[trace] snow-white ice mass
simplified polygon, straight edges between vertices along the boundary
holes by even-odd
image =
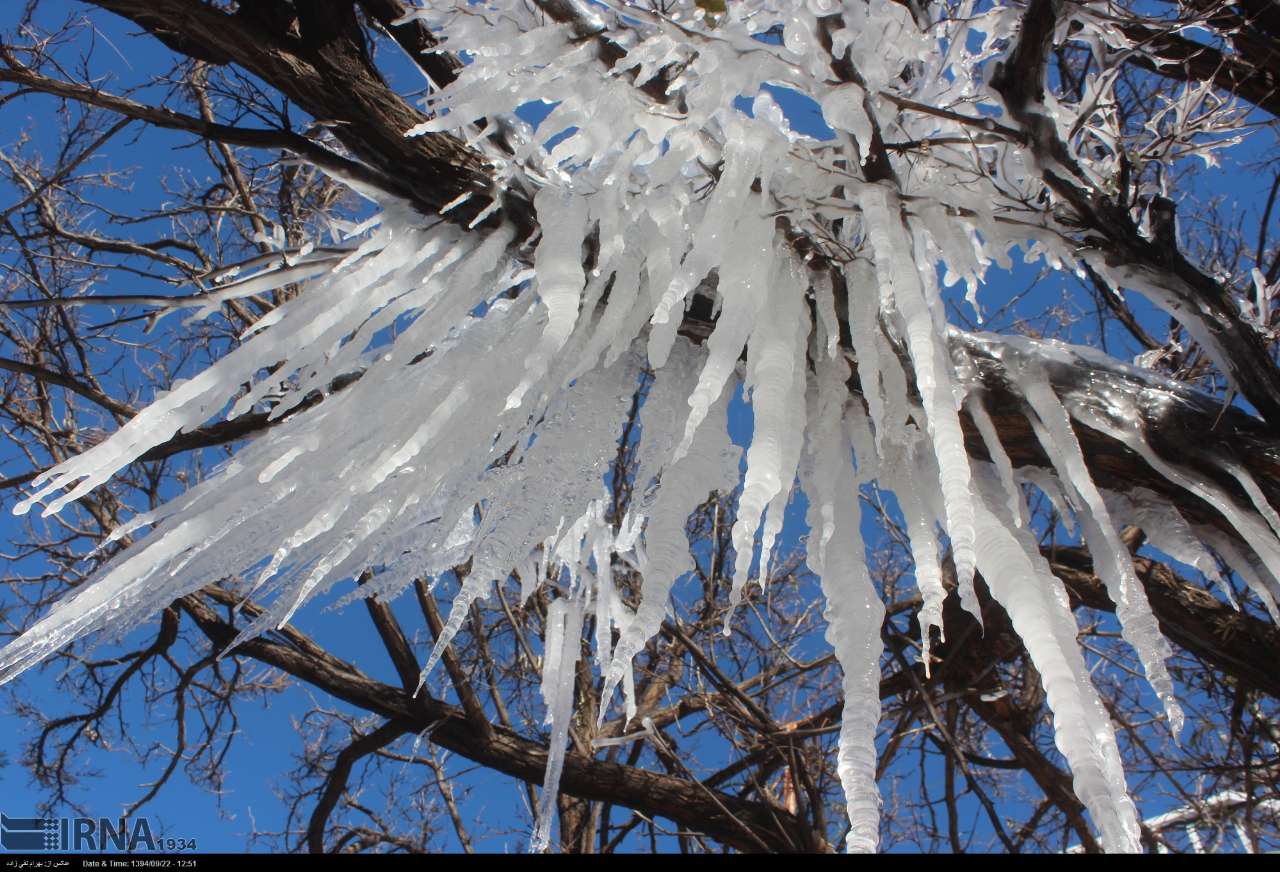
[[[821,578],[831,643],[845,675],[838,764],[849,816],[848,850],[876,850],[879,812],[875,748],[883,609],[865,564],[859,486],[874,482],[899,494],[920,591],[922,646],[942,632],[943,560],[953,559],[962,603],[978,617],[975,572],[1007,611],[1042,676],[1061,751],[1106,850],[1139,851],[1139,828],[1111,722],[1091,682],[1067,596],[1027,526],[1022,484],[1043,488],[1077,524],[1174,733],[1182,718],[1165,665],[1169,652],[1118,532],[1136,521],[1165,552],[1218,576],[1207,545],[1232,562],[1273,615],[1280,590],[1280,520],[1244,464],[1224,460],[1238,492],[1152,445],[1150,434],[1170,405],[1221,410],[1183,386],[1086,349],[948,326],[942,286],[964,282],[971,301],[1020,245],[1028,258],[1070,269],[1084,257],[1105,278],[1163,305],[1217,356],[1216,333],[1171,276],[1082,249],[1072,204],[1045,177],[1087,189],[1121,157],[1103,146],[1120,138],[1104,103],[1116,56],[1131,48],[1096,4],[1045,0],[1053,25],[1034,39],[1075,39],[1098,56],[1087,99],[1077,106],[1001,87],[1000,70],[1029,48],[1024,6],[961,0],[944,15],[890,0],[737,0],[713,15],[690,3],[548,2],[441,0],[414,11],[465,64],[456,81],[426,98],[431,120],[405,135],[454,134],[487,157],[494,185],[469,196],[491,204],[467,221],[419,212],[372,191],[380,212],[337,243],[295,253],[205,293],[203,317],[224,301],[303,279],[306,290],[262,320],[234,351],[156,400],[110,438],[37,478],[16,511],[56,512],[178,432],[256,410],[287,419],[252,440],[216,475],[115,531],[112,538],[146,534],[0,654],[0,680],[9,680],[87,632],[124,633],[182,595],[229,576],[244,576],[267,608],[242,639],[285,624],[305,602],[374,565],[383,570],[348,597],[392,597],[413,579],[471,565],[425,670],[431,672],[473,602],[517,570],[526,596],[539,584],[557,590],[547,618],[542,691],[553,735],[533,848],[548,847],[586,616],[595,615],[595,668],[631,714],[631,661],[661,626],[671,589],[691,567],[684,521],[712,492],[739,488],[729,628],[756,558],[767,567],[794,489],[808,497],[808,566]],[[1171,485],[1203,499],[1225,523],[1204,526],[1145,489],[1117,493],[1094,482],[1076,432],[1082,427],[1121,442]],[[653,378],[640,417],[638,501],[618,527],[605,521],[606,474],[639,379]],[[1028,421],[1048,466],[1014,465],[993,422],[993,391]],[[753,433],[744,453],[727,436],[727,411],[738,384],[753,409]],[[778,103],[783,93],[834,131],[822,141],[796,131]],[[639,602],[625,603],[611,580],[618,559],[643,575]],[[515,114],[535,100],[555,107],[535,129]],[[507,217],[516,202],[537,218],[534,232]],[[906,158],[897,142],[931,143]],[[1203,130],[1185,149],[1206,147]]]

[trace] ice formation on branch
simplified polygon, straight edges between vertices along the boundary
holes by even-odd
[[[275,596],[242,638],[281,626],[307,600],[372,566],[382,570],[351,596],[390,597],[412,579],[472,563],[426,669],[430,672],[473,602],[515,571],[527,596],[539,585],[555,587],[544,644],[543,693],[553,736],[534,847],[548,845],[586,616],[595,615],[596,666],[633,715],[631,661],[660,628],[672,588],[690,567],[684,520],[710,493],[738,486],[740,452],[726,437],[726,410],[739,380],[755,412],[735,524],[731,605],[741,598],[755,558],[766,568],[796,477],[809,499],[810,566],[821,579],[831,642],[845,675],[838,769],[849,807],[849,850],[875,850],[879,831],[874,746],[883,609],[867,571],[860,532],[859,486],[873,481],[900,494],[920,591],[924,653],[942,627],[943,554],[951,548],[964,606],[979,617],[974,571],[1008,612],[1042,676],[1062,752],[1107,850],[1138,850],[1138,826],[1110,721],[1090,681],[1067,599],[1027,528],[1019,481],[1034,481],[1076,517],[1131,641],[1176,730],[1180,715],[1164,663],[1168,651],[1118,534],[1120,523],[1137,519],[1167,552],[1215,574],[1205,544],[1232,560],[1271,609],[1280,590],[1280,520],[1242,464],[1226,468],[1248,499],[1158,452],[1148,437],[1165,406],[1206,402],[1151,374],[1066,346],[957,331],[947,326],[938,276],[974,289],[1015,243],[1056,265],[1075,263],[1074,245],[1057,210],[1028,211],[1044,189],[1043,162],[1019,137],[994,135],[1005,104],[984,72],[1014,52],[1021,7],[966,0],[943,21],[894,1],[733,2],[714,21],[682,2],[669,15],[617,2],[494,3],[443,0],[413,12],[467,61],[456,82],[428,98],[432,119],[408,135],[455,134],[486,154],[493,167],[492,206],[467,228],[390,202],[345,247],[220,286],[208,304],[306,278],[306,291],[272,313],[230,354],[160,398],[111,437],[37,479],[18,509],[56,512],[165,440],[216,417],[267,408],[278,418],[319,393],[325,398],[251,441],[215,476],[112,535],[152,529],[0,655],[0,680],[8,680],[86,632],[127,630],[177,597],[234,574],[252,578],[256,597]],[[1105,493],[1092,478],[1074,428],[1082,424],[1127,445],[1171,484],[1203,499],[1239,537],[1189,521],[1143,492]],[[601,507],[606,472],[639,380],[653,378],[641,415],[637,501],[627,519],[610,525]],[[1015,471],[987,405],[997,389],[1033,427],[1049,466]],[[765,82],[818,106],[836,138],[822,142],[793,131]],[[1073,4],[1077,36],[1103,55],[1118,37]],[[1107,120],[1055,104],[1054,124],[1078,140]],[[611,579],[616,560],[627,560],[644,578],[638,603],[624,603]],[[541,232],[524,239],[500,206],[531,201]],[[932,142],[903,173],[884,138]],[[538,99],[555,107],[535,130],[512,113]],[[1158,276],[1133,275],[1125,283],[1168,302]]]

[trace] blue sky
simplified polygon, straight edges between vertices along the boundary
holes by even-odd
[[[251,831],[277,831],[284,825],[284,812],[273,790],[289,766],[299,736],[294,721],[317,702],[303,689],[293,686],[262,703],[240,706],[238,734],[226,761],[227,780],[220,794],[195,786],[179,771],[147,811],[155,829],[168,837],[197,839],[200,850],[244,850]],[[132,169],[130,187],[116,194],[120,203],[158,202],[165,197],[164,181],[184,169],[197,174],[209,172],[188,137],[150,130],[119,138],[104,151],[101,160],[118,169]],[[95,70],[111,74],[107,87],[116,91],[146,82],[155,70],[167,67],[171,57],[163,47],[112,16],[95,13],[93,30],[82,31],[82,39],[94,41]],[[316,602],[303,611],[295,623],[338,655],[355,661],[374,677],[395,685],[396,677],[361,606],[329,612]],[[1017,319],[1037,319],[1054,306],[1072,308],[1078,290],[1073,277],[1056,275],[1036,283],[1040,267],[1019,263],[1011,274],[997,275],[979,293],[979,302],[988,313],[996,311],[1011,297],[1035,285],[994,329],[1006,328]],[[76,792],[92,815],[112,816],[143,791],[159,769],[154,765],[141,772],[130,754],[98,747],[89,761],[99,774]],[[32,815],[46,793],[32,786],[20,759],[31,728],[10,707],[11,687],[0,692],[7,708],[0,710],[0,747],[6,757],[0,776],[1,809],[8,815]],[[494,823],[519,819],[524,796],[513,781],[496,775],[471,775],[473,791],[463,808]],[[55,148],[56,128],[47,121],[54,104],[48,100],[27,100],[0,108],[0,149],[11,147],[19,130],[29,130],[39,148]],[[131,697],[121,710],[131,724],[151,723],[157,737],[173,730],[168,711]],[[48,670],[22,679],[22,693],[59,713],[66,709]],[[774,88],[778,100],[800,131],[821,136],[813,104]],[[803,530],[804,501],[799,497],[789,507],[781,545],[784,550],[798,546]],[[522,851],[528,836],[517,828],[495,833],[481,844],[489,850]],[[51,26],[84,10],[77,4],[55,0],[41,3],[40,18]],[[1223,174],[1234,181],[1222,192],[1247,205],[1259,194],[1247,175]],[[741,444],[749,438],[750,410],[736,401],[730,429]],[[1167,320],[1149,305],[1130,296],[1141,321],[1160,335]],[[21,534],[22,521],[10,515],[11,495],[0,510],[0,541]],[[1126,360],[1136,349],[1118,332],[1107,335],[1113,351]],[[1077,342],[1093,342],[1095,325],[1081,321],[1066,335]],[[0,449],[0,466],[6,475],[22,465],[7,446]],[[407,626],[420,626],[404,596],[393,604]],[[949,298],[969,315],[962,289],[954,289]],[[110,288],[113,293],[151,291],[141,282],[134,286]],[[1256,156],[1256,149],[1248,145],[1235,160]],[[157,99],[158,91],[142,91],[137,99]],[[469,768],[465,761],[454,761],[455,769]],[[341,710],[344,704],[319,700]],[[340,586],[331,599],[349,589]]]

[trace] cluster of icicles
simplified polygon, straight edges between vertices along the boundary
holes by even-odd
[[[436,118],[415,134],[448,129],[487,149],[486,135],[502,128],[516,151],[490,149],[501,184],[532,196],[542,234],[531,244],[500,220],[494,230],[469,230],[389,204],[339,248],[317,248],[209,292],[210,313],[224,300],[303,280],[305,291],[263,319],[230,354],[160,397],[109,439],[42,476],[17,510],[58,511],[155,446],[224,412],[229,418],[264,407],[280,418],[318,391],[326,398],[253,439],[216,475],[113,532],[113,540],[150,526],[150,533],[101,568],[96,579],[0,653],[0,680],[8,680],[89,631],[123,633],[180,596],[236,575],[269,604],[241,640],[285,624],[305,601],[372,566],[380,571],[345,598],[394,596],[409,582],[472,561],[423,678],[459,629],[470,604],[517,570],[527,598],[539,584],[555,587],[546,623],[543,688],[552,740],[533,847],[548,846],[584,629],[594,614],[596,665],[605,679],[605,710],[619,688],[629,717],[635,714],[631,661],[661,627],[673,587],[692,567],[684,521],[711,494],[741,488],[733,532],[732,605],[740,600],[756,552],[764,575],[796,481],[809,499],[808,566],[821,578],[830,640],[844,673],[838,768],[849,813],[848,850],[873,851],[879,838],[875,743],[883,608],[865,564],[858,488],[872,481],[897,493],[915,561],[924,652],[943,615],[942,551],[949,540],[963,605],[978,615],[972,579],[978,570],[1024,640],[1043,680],[1061,751],[1107,850],[1138,850],[1138,826],[1111,723],[1090,680],[1066,594],[1028,530],[1021,484],[1034,483],[1075,519],[1174,731],[1182,719],[1164,663],[1168,653],[1117,527],[1138,516],[1153,545],[1213,576],[1205,541],[1231,560],[1269,608],[1280,588],[1280,522],[1244,471],[1234,470],[1256,505],[1247,506],[1156,456],[1144,440],[1136,393],[1111,397],[1106,415],[1053,389],[1046,367],[1083,354],[1064,347],[950,331],[945,322],[936,266],[971,285],[1017,241],[1053,259],[1053,234],[990,221],[992,193],[955,184],[948,161],[915,166],[908,190],[857,180],[855,146],[869,134],[863,87],[828,83],[810,65],[815,19],[833,4],[783,4],[784,46],[766,46],[748,35],[773,19],[733,17],[760,4],[739,3],[690,58],[670,25],[636,20],[619,39],[628,59],[602,76],[595,44],[512,3],[499,12],[465,3],[429,14],[433,29],[474,52],[458,81],[435,96]],[[1140,494],[1104,494],[1092,482],[1071,424],[1073,416],[1127,443],[1158,471],[1221,510],[1261,560]],[[860,50],[868,87],[905,87],[895,73],[908,58],[940,69],[940,52],[897,3],[851,3],[845,16],[880,16],[839,30],[837,51]],[[968,363],[976,348],[1001,360],[1055,471],[1012,469]],[[655,375],[640,413],[636,501],[619,526],[605,523],[605,480],[634,391],[646,369]],[[801,73],[838,138],[833,146],[796,134],[761,84],[766,79],[802,88]],[[851,255],[840,268],[847,294],[836,295],[830,273],[798,257],[778,226],[780,210],[802,231],[823,231]],[[653,107],[635,87],[675,60],[684,62],[680,110]],[[715,328],[701,345],[678,334],[684,311],[696,293],[714,296]],[[746,457],[727,437],[726,413],[739,380],[755,417]],[[558,104],[537,131],[505,114],[536,96]],[[992,463],[971,460],[960,428],[962,408],[980,428]],[[622,600],[611,575],[620,560],[644,579],[635,607]],[[970,54],[964,34],[951,33],[951,61],[973,65],[998,53],[989,40]],[[979,80],[922,75],[934,102]],[[999,184],[1034,186],[1010,150]],[[900,120],[905,136],[937,135],[946,120]],[[1156,392],[1169,388],[1127,369],[1124,378]],[[756,95],[752,114],[733,106],[739,94]],[[962,21],[1000,21],[978,11]]]

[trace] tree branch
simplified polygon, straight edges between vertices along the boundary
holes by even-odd
[[[324,853],[324,836],[329,817],[346,788],[352,769],[359,760],[381,749],[411,731],[412,727],[407,721],[391,720],[384,723],[371,733],[355,739],[339,753],[327,778],[319,801],[310,818],[307,831],[307,843],[311,853]]]
[[[368,678],[357,667],[332,658],[321,660],[261,636],[238,645],[237,653],[279,669],[339,699],[392,720],[410,723],[413,731],[431,729],[431,741],[470,760],[529,783],[540,783],[545,771],[546,748],[497,725],[488,739],[479,734],[461,709],[420,694],[421,705],[405,691]],[[740,824],[745,824],[773,850],[788,850],[790,845],[813,845],[814,839],[805,823],[782,809],[717,792],[710,798],[705,788],[678,777],[664,775],[568,752],[560,785],[565,793],[587,800],[600,800],[626,806],[650,816],[662,816],[744,851],[760,850],[754,839],[745,839]],[[238,635],[239,629],[219,618],[197,593],[182,597],[177,603],[220,651]]]
[[[1057,133],[1056,125],[1043,109],[1046,62],[1063,0],[1030,0],[1014,47],[991,79],[993,88],[1001,95],[1012,119],[1021,126],[1045,184],[1069,205],[1086,233],[1081,253],[1101,272],[1139,277],[1142,282],[1170,294],[1183,321],[1212,343],[1209,351],[1241,393],[1252,403],[1274,432],[1280,433],[1280,373],[1263,338],[1245,321],[1229,290],[1198,270],[1176,250],[1176,240],[1143,239],[1127,211],[1108,197],[1072,180],[1088,178]]]
[[[240,146],[286,150],[343,180],[396,196],[409,202],[415,202],[417,198],[392,176],[373,171],[370,167],[344,157],[292,131],[236,127],[208,121],[161,107],[150,106],[88,86],[45,76],[26,67],[6,48],[0,47],[0,58],[8,67],[0,69],[0,80],[53,96],[108,110],[130,119],[139,120],[160,128],[189,132],[201,138]]]
[[[244,5],[233,15],[200,0],[84,0],[133,21],[181,52],[219,64],[234,63],[269,83],[315,119],[340,122],[330,128],[340,143],[382,180],[393,180],[395,193],[430,216],[465,192],[483,192],[449,212],[447,218],[465,226],[500,193],[495,190],[484,159],[453,137],[442,133],[407,138],[403,133],[426,119],[389,87],[369,57],[352,0],[317,0],[288,7],[297,18],[289,22],[253,13],[255,4]],[[504,194],[506,217],[529,229],[531,206]],[[375,18],[394,10],[385,3],[368,6]]]

